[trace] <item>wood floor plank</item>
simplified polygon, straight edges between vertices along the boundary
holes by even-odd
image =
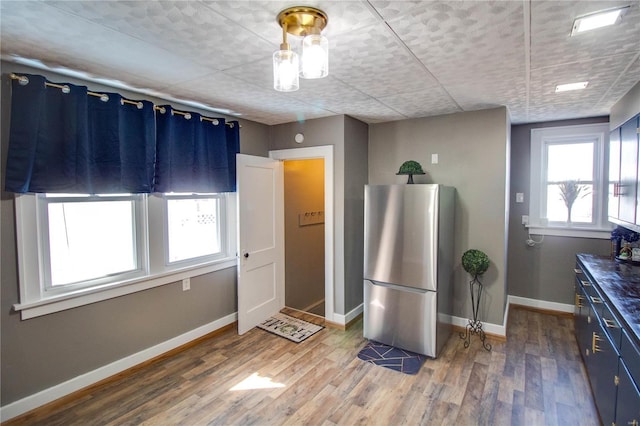
[[[492,341],[493,351],[484,350],[477,336],[472,336],[471,345],[466,349],[457,333],[453,334],[438,359],[428,359],[417,375],[406,375],[359,360],[356,355],[366,342],[362,335],[362,320],[347,330],[326,328],[299,345],[256,328],[239,337],[232,329],[203,340],[184,350],[96,386],[7,422],[2,425],[160,425],[327,425],[534,425],[597,424],[598,417],[573,332],[572,318],[519,309],[511,309],[506,341]]]

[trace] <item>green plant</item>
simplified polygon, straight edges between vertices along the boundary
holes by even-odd
[[[558,184],[561,193],[561,197],[565,204],[568,212],[567,221],[569,224],[571,221],[571,217],[572,207],[575,201],[579,198],[583,198],[589,194],[587,185],[581,185],[578,180],[566,180]]]
[[[484,273],[488,268],[490,264],[490,261],[487,255],[483,252],[479,250],[475,249],[470,249],[465,252],[462,256],[462,265],[466,272],[467,272],[475,277]]]

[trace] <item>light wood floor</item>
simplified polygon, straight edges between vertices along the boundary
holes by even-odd
[[[360,321],[345,331],[327,328],[299,345],[258,329],[241,336],[230,330],[177,354],[85,392],[61,404],[54,403],[8,422],[12,424],[65,425],[143,424],[154,425],[247,425],[309,424],[313,425],[354,424],[381,425],[419,424],[438,425],[595,425],[599,422],[573,333],[573,319],[513,308],[509,317],[507,342],[492,341],[492,352],[485,351],[475,336],[467,350],[457,335],[453,335],[439,359],[427,361],[416,376],[406,375],[361,361],[355,356],[365,343]],[[261,379],[254,382],[271,388],[233,390],[252,376]]]

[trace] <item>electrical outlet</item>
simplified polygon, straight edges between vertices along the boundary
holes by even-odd
[[[528,225],[529,223],[529,216],[527,215],[523,215],[522,218],[522,225]]]
[[[183,291],[191,290],[190,289],[190,278],[184,278],[182,281],[182,287]]]

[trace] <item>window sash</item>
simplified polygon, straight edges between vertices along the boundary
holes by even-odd
[[[164,263],[167,268],[176,267],[204,263],[216,260],[227,256],[227,252],[225,248],[228,246],[228,241],[227,233],[223,231],[227,228],[227,223],[225,211],[226,207],[225,198],[225,194],[180,194],[168,193],[162,195],[163,201],[163,215],[164,255]],[[217,230],[219,241],[219,250],[211,254],[172,261],[170,258],[170,249],[169,210],[169,202],[172,200],[197,200],[200,199],[211,199],[216,201],[216,210]]]
[[[146,215],[145,202],[146,196],[142,194],[134,195],[119,195],[115,196],[107,195],[71,195],[57,196],[50,194],[37,194],[36,198],[37,208],[37,219],[42,232],[38,232],[38,245],[40,254],[41,270],[41,281],[44,293],[50,295],[62,294],[84,288],[94,287],[144,276],[148,273],[146,227]],[[134,265],[133,269],[70,283],[54,285],[52,277],[52,262],[50,250],[49,206],[54,204],[71,203],[84,203],[88,202],[97,203],[111,201],[130,201],[132,205],[132,220],[133,226],[132,233],[134,256]]]

